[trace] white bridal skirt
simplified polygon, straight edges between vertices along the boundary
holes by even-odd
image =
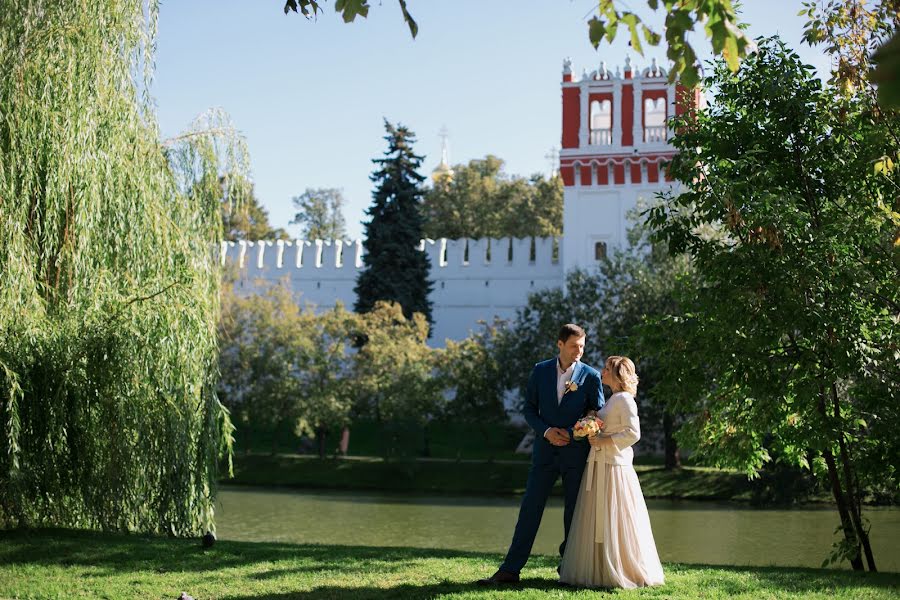
[[[617,587],[627,589],[664,584],[664,577],[651,529],[649,517],[638,479],[633,466],[605,464],[601,450],[592,449],[586,465],[560,570],[560,582],[589,587]]]

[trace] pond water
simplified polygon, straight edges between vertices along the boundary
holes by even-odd
[[[220,490],[217,514],[218,538],[231,540],[454,549],[485,552],[506,553],[516,520],[519,499],[508,497],[421,496],[372,493],[289,491],[227,487]],[[834,508],[756,509],[733,504],[681,501],[647,500],[654,534],[662,561],[707,564],[819,567],[830,550],[839,516]],[[900,508],[870,508],[863,513],[872,522],[871,536],[876,563],[880,571],[900,571]],[[534,553],[554,555],[562,538],[562,499],[550,498],[534,548]]]

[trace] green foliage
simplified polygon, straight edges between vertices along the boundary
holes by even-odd
[[[291,423],[300,431],[311,435],[319,425],[339,428],[348,422],[353,400],[348,388],[349,380],[347,361],[350,347],[345,323],[352,318],[341,306],[317,316],[311,309],[301,310],[284,286],[275,285],[260,296],[237,297],[228,285],[223,291],[223,309],[219,327],[220,345],[219,366],[221,372],[220,395],[239,423],[253,423],[255,427],[274,428],[285,422]]]
[[[831,58],[833,67],[830,83],[849,96],[863,90],[875,94],[874,84],[878,84],[878,95],[885,106],[891,106],[891,95],[896,93],[900,71],[900,62],[897,58],[897,43],[889,40],[900,31],[900,3],[896,0],[829,0],[825,2],[803,2],[803,8],[798,14],[809,19],[805,25],[804,41],[811,46],[820,45]],[[874,64],[878,64],[877,72],[872,73]]]
[[[848,543],[869,552],[859,509],[865,488],[876,483],[897,488],[900,446],[894,433],[899,425],[898,321],[900,317],[900,289],[897,284],[900,249],[894,244],[900,224],[897,213],[900,173],[876,173],[873,167],[880,157],[897,155],[900,124],[896,115],[880,113],[867,93],[852,95],[821,83],[799,57],[775,39],[761,39],[760,48],[735,74],[720,61],[705,86],[716,94],[709,108],[687,115],[674,124],[679,133],[673,142],[679,151],[669,169],[687,188],[649,212],[655,238],[677,253],[689,252],[698,277],[679,286],[681,310],[655,327],[665,374],[660,384],[683,411],[696,415],[692,424],[682,430],[683,438],[717,464],[736,467],[753,474],[774,455],[825,478],[833,490]],[[686,388],[698,391],[695,395],[678,394]]]
[[[418,430],[443,411],[442,381],[434,375],[436,353],[426,345],[428,325],[420,313],[406,320],[399,305],[380,302],[367,314],[349,312],[340,306],[317,314],[311,305],[301,310],[286,287],[277,284],[261,295],[238,297],[228,285],[224,290],[222,318],[219,327],[221,346],[219,365],[221,372],[221,397],[238,422],[250,428],[275,430],[289,422],[297,434],[314,435],[317,430],[337,431],[361,417]]]
[[[740,61],[752,48],[752,44],[737,25],[737,17],[732,0],[685,0],[677,2],[673,0],[647,0],[647,6],[655,12],[661,7],[666,14],[664,28],[667,47],[667,56],[673,64],[670,74],[671,81],[678,79],[688,87],[696,86],[700,80],[699,66],[694,47],[687,41],[696,24],[702,24],[706,38],[710,40],[714,54],[722,56],[732,71],[737,69]],[[621,11],[616,0],[600,0],[597,15],[588,21],[589,39],[596,49],[602,41],[614,42],[620,24],[626,26],[630,36],[630,44],[639,54],[643,55],[642,39],[651,46],[658,46],[662,37],[645,24],[639,16],[629,10]]]
[[[420,211],[422,194],[421,183],[425,178],[418,173],[423,158],[413,152],[414,134],[402,125],[393,125],[385,121],[387,148],[383,158],[372,160],[379,167],[369,178],[378,185],[373,193],[373,202],[367,212],[371,219],[365,224],[364,257],[364,268],[359,275],[355,289],[357,299],[355,310],[362,313],[372,310],[379,301],[396,302],[402,306],[404,314],[408,320],[416,313],[424,315],[428,323],[432,323],[432,306],[428,298],[433,284],[428,279],[430,269],[428,257],[420,248],[423,231],[423,221]]]
[[[108,0],[78,4],[5,0],[0,5],[0,526],[65,526],[191,534],[212,528],[217,457],[230,449],[230,420],[215,396],[219,270],[211,249],[221,238],[221,176],[235,182],[247,164],[243,146],[220,113],[209,113],[195,130],[162,147],[147,93],[157,6],[133,0]],[[236,189],[226,191],[240,203]]]
[[[261,205],[255,194],[253,185],[249,180],[243,179],[237,189],[240,196],[240,203],[236,204],[232,198],[223,195],[221,208],[223,227],[223,238],[227,240],[268,240],[277,239],[288,240],[288,233],[280,228],[271,227],[266,209]],[[223,187],[228,188],[227,183],[223,181]]]
[[[521,376],[524,380],[523,373],[510,374],[508,365],[501,361],[509,354],[507,347],[509,340],[502,322],[498,321],[490,325],[484,324],[481,330],[458,342],[447,340],[445,349],[438,351],[436,362],[439,377],[442,382],[442,388],[452,392],[453,396],[447,403],[443,414],[444,418],[455,423],[462,423],[480,432],[483,446],[487,446],[492,433],[497,428],[508,422],[504,401],[511,377]]]
[[[442,413],[443,403],[439,380],[433,376],[435,365],[435,354],[426,344],[429,326],[422,313],[414,313],[412,319],[406,319],[399,304],[377,302],[373,310],[360,315],[353,333],[360,342],[360,347],[354,358],[353,385],[357,390],[360,411],[381,421],[408,422],[421,426]]]
[[[291,223],[301,225],[300,237],[307,240],[332,240],[343,239],[346,235],[346,225],[342,210],[345,203],[341,190],[333,188],[323,188],[317,189],[307,188],[302,195],[293,197],[292,201],[297,212]]]
[[[335,0],[334,8],[336,12],[340,13],[345,23],[353,22],[357,16],[367,17],[370,6],[367,0]],[[322,0],[286,0],[284,8],[285,15],[290,11],[299,12],[308,18],[315,18],[322,10]],[[418,34],[418,26],[408,9],[406,0],[398,0],[402,15],[408,27],[413,38]]]
[[[432,239],[445,238],[454,239],[469,238],[536,237],[559,236],[562,230],[563,188],[560,177],[547,178],[537,174],[528,179],[506,176],[503,172],[503,161],[491,154],[482,159],[473,159],[466,165],[453,166],[453,177],[441,177],[425,194],[422,206],[425,236]]]

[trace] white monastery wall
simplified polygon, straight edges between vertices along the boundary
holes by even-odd
[[[435,322],[431,344],[442,347],[446,339],[461,340],[479,327],[479,321],[492,321],[494,317],[513,318],[517,309],[527,304],[528,294],[546,288],[559,287],[564,283],[558,238],[503,238],[487,240],[423,240],[421,247],[428,255],[431,266],[433,317]],[[223,264],[236,266],[235,290],[242,295],[256,294],[270,286],[284,282],[300,305],[310,304],[321,310],[332,308],[340,301],[351,310],[356,300],[354,289],[358,275],[362,268],[362,244],[359,240],[311,241],[301,240],[285,241],[223,242],[220,257]]]

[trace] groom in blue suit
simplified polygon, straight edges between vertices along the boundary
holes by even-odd
[[[565,496],[564,519],[564,540],[560,547],[560,556],[563,554],[576,503],[582,477],[590,447],[586,440],[574,440],[572,427],[589,410],[598,410],[605,404],[599,372],[579,360],[583,354],[586,336],[582,327],[567,323],[560,328],[557,344],[559,351],[558,357],[537,363],[534,367],[528,381],[523,413],[528,424],[535,430],[536,436],[527,483],[511,545],[503,563],[494,575],[477,583],[484,585],[509,584],[519,583],[519,574],[529,557],[549,494],[557,480],[561,475]]]

